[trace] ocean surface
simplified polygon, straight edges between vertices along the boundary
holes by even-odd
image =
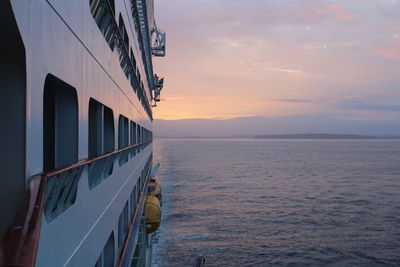
[[[206,256],[206,266],[324,266],[328,265],[343,266],[400,266],[400,140],[218,140],[202,139],[157,139],[154,148],[155,161],[162,163],[158,175],[163,191],[162,224],[155,237],[153,266],[192,266],[198,254]]]

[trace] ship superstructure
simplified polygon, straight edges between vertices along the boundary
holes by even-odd
[[[144,210],[149,181],[152,177],[152,107],[159,101],[164,79],[153,73],[152,56],[165,56],[165,33],[157,28],[154,18],[154,5],[152,0],[1,0],[0,5],[0,20],[3,30],[0,46],[1,121],[3,125],[1,133],[2,156],[0,162],[3,173],[0,179],[0,206],[3,212],[0,227],[1,246],[0,265],[25,266],[149,266],[151,257],[151,242],[146,230]]]

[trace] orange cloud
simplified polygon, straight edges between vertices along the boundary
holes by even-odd
[[[359,5],[359,0],[255,1],[250,5],[245,1],[239,0],[223,1],[217,0],[197,1],[172,0],[160,2],[163,16],[158,24],[169,33],[168,57],[164,59],[155,59],[155,71],[165,77],[165,88],[162,93],[162,101],[154,111],[156,118],[168,119],[258,116],[289,116],[295,114],[309,114],[321,112],[341,112],[339,107],[333,105],[332,94],[337,94],[339,98],[354,94],[367,95],[374,93],[364,89],[369,88],[376,90],[383,88],[397,93],[392,102],[398,102],[399,96],[398,91],[400,50],[396,46],[399,40],[394,38],[400,25],[392,6],[383,5],[378,11],[373,4]],[[387,61],[385,57],[394,59]]]

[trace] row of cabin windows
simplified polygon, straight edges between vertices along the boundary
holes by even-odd
[[[121,249],[126,236],[128,230],[129,224],[133,217],[140,198],[141,190],[142,192],[146,180],[147,174],[151,166],[152,158],[152,153],[148,159],[144,168],[141,174],[137,180],[136,184],[131,192],[129,199],[126,203],[119,217],[118,226],[118,246],[119,250]]]
[[[54,76],[50,74],[46,77],[44,88],[43,117],[43,143],[44,147],[43,170],[47,171],[67,166],[77,162],[78,158],[78,98],[75,88],[67,84]],[[89,100],[89,123],[88,142],[89,146],[88,153],[90,158],[96,157],[111,152],[115,150],[114,118],[113,111],[108,107],[100,103],[93,99]],[[130,135],[129,137],[128,119],[121,115],[119,122],[119,148],[123,148],[141,142],[149,140],[150,138],[144,139],[144,137],[151,137],[152,135],[150,131],[131,121],[130,122]],[[113,172],[108,169],[107,173]]]
[[[114,235],[112,231],[99,257],[95,265],[95,267],[113,267],[114,265],[114,252],[115,248],[114,241]]]
[[[138,230],[138,237],[137,242],[135,247],[135,251],[132,259],[131,266],[142,266],[143,264],[144,255],[146,254],[146,241],[147,237],[146,233],[145,222],[143,217]],[[150,155],[150,157],[147,163],[146,162],[146,167],[142,172],[141,177],[137,183],[137,187],[141,186],[142,187],[144,186],[145,180],[146,170],[149,170],[151,163],[152,155]]]
[[[107,0],[89,0],[90,7],[92,15],[105,39],[113,52],[114,48],[117,31],[120,33],[124,47],[120,47],[118,50],[120,65],[128,80],[130,79],[130,81],[132,88],[137,95],[139,100],[149,116],[152,120],[151,108],[145,96],[143,83],[141,79],[139,71],[136,65],[136,61],[132,50],[130,47],[128,34],[121,14],[119,14],[119,22],[117,28],[114,17],[115,11],[115,7],[113,1]],[[136,1],[132,1],[132,6],[136,6]]]
[[[152,154],[151,154],[143,170],[141,175],[138,180],[130,195],[129,199],[126,203],[119,217],[118,226],[118,251],[120,252],[126,237],[129,227],[129,223],[132,219],[140,197],[140,192],[143,188],[147,173],[151,165],[152,158]],[[114,266],[114,251],[115,247],[114,240],[114,234],[112,231],[94,267],[108,267]]]
[[[114,140],[114,122],[113,111],[109,108],[93,99],[91,99],[89,106],[89,156],[94,157],[111,152],[115,149]],[[147,141],[144,137],[151,137],[152,135],[150,131],[144,128],[120,114],[118,122],[118,149],[122,149],[126,147]],[[90,189],[94,188],[113,173],[114,157],[109,157],[93,164],[92,169],[89,174],[89,185]],[[144,148],[143,146],[130,149],[124,151],[119,154],[118,159],[119,165],[122,166],[128,162],[129,158],[134,156]]]
[[[44,162],[44,171],[62,167],[78,162],[78,100],[76,92],[74,88],[52,75],[48,75],[45,80],[44,93],[43,114]],[[113,111],[109,108],[96,101],[92,98],[89,103],[89,157],[95,157],[113,151],[114,147],[114,134]],[[151,165],[152,154],[150,156],[142,172],[135,187],[132,191],[129,200],[130,204],[126,203],[119,219],[118,244],[120,248],[127,233],[129,222],[129,217],[132,218],[143,187],[147,173]],[[151,132],[131,121],[128,128],[128,119],[120,115],[120,130],[123,134],[119,142],[119,146],[123,147],[140,142],[145,141],[144,137],[151,137]],[[111,233],[95,265],[97,267],[106,267],[114,265],[114,234]]]

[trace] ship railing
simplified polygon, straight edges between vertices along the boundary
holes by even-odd
[[[48,222],[56,218],[75,203],[78,191],[78,183],[84,171],[88,171],[88,176],[96,174],[103,179],[107,178],[107,174],[114,164],[116,158],[125,156],[125,153],[137,153],[149,145],[152,141],[152,139],[145,141],[96,157],[89,159],[58,169],[36,175],[31,178],[28,183],[28,190],[24,204],[17,214],[11,226],[8,230],[3,239],[0,248],[0,266],[34,266],[35,264],[43,218]]]

